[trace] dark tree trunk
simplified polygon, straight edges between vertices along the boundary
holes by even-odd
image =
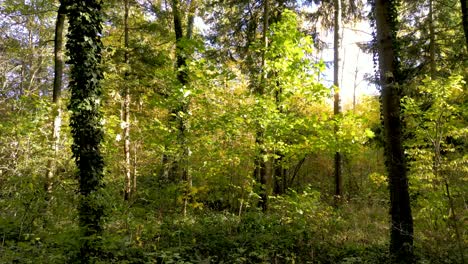
[[[465,47],[468,51],[468,0],[460,0],[461,2],[462,19],[462,23],[465,36]]]
[[[266,162],[264,157],[267,153],[264,147],[264,136],[263,129],[258,125],[258,130],[256,136],[256,144],[259,148],[259,152],[256,158],[255,163],[255,171],[254,169],[255,179],[259,180],[260,186],[260,190],[259,194],[260,198],[259,205],[265,213],[268,208],[268,196],[267,179],[267,175]],[[263,50],[261,56],[261,80],[259,86],[257,89],[257,93],[259,96],[263,96],[266,88],[267,77],[268,79],[266,68],[266,59],[265,55],[268,47],[268,37],[267,37],[269,25],[269,0],[264,0],[263,5],[263,30],[262,35],[263,41]]]
[[[102,19],[101,15],[102,1],[98,0],[75,0],[68,7],[69,27],[67,47],[70,58],[70,84],[71,96],[68,108],[71,112],[70,123],[73,140],[72,150],[78,170],[80,204],[78,209],[79,217],[79,224],[83,232],[80,259],[82,263],[89,263],[100,254],[100,235],[102,231],[102,218],[104,214],[104,205],[99,193],[103,186],[103,174],[104,162],[100,150],[100,143],[103,139],[102,116],[100,109],[100,103],[102,92],[100,85],[100,81],[103,77],[100,66],[102,46],[101,38],[102,32]]]
[[[257,131],[256,140],[256,144],[260,149],[255,159],[254,179],[258,180],[260,184],[260,188],[259,193],[260,198],[258,206],[261,208],[263,212],[267,211],[268,207],[268,200],[267,177],[267,172],[266,163],[264,157],[266,154],[263,144],[264,144],[263,139],[264,136],[263,131]]]
[[[273,161],[273,180],[274,184],[273,189],[273,193],[276,195],[280,195],[284,194],[287,188],[287,172],[284,166],[284,154],[280,149],[275,152],[275,157]],[[275,100],[276,106],[278,113],[282,114],[284,112],[281,105],[282,101],[281,96],[282,98],[282,90],[278,81],[276,84]]]
[[[429,46],[430,52],[430,74],[431,78],[435,77],[436,70],[435,55],[436,54],[435,49],[435,36],[434,19],[433,4],[433,0],[429,0],[429,21],[430,41]]]
[[[274,186],[273,193],[276,195],[281,195],[285,193],[288,187],[287,184],[287,171],[284,167],[283,164],[284,156],[282,153],[278,152],[275,154],[279,157],[275,159],[274,168]]]
[[[339,117],[341,113],[341,107],[339,87],[339,73],[340,69],[339,65],[340,61],[341,36],[340,33],[341,29],[342,13],[341,0],[334,0],[334,90],[334,116]],[[335,201],[338,203],[342,196],[342,188],[343,183],[342,176],[342,155],[338,150],[334,157],[334,167],[335,189]],[[335,125],[335,134],[337,131],[339,126]]]
[[[408,263],[413,262],[413,223],[411,211],[408,187],[407,169],[405,161],[402,139],[402,123],[400,117],[400,96],[398,84],[399,68],[397,55],[396,40],[396,14],[394,1],[388,0],[376,0],[375,5],[375,14],[377,30],[377,41],[379,56],[379,60],[380,80],[382,92],[382,111],[384,127],[385,150],[386,166],[388,171],[390,195],[391,234],[390,247],[390,252],[398,263]]]

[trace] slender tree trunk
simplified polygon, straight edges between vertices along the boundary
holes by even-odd
[[[137,158],[139,142],[134,142],[133,147],[134,150],[133,155],[133,186],[132,193],[136,194],[137,188],[137,177],[138,173],[137,166],[138,161]],[[135,122],[136,124],[136,119]]]
[[[431,78],[435,77],[436,70],[435,53],[435,34],[434,23],[433,4],[433,0],[429,0],[429,20],[430,40],[429,46],[430,52],[430,72]]]
[[[334,0],[334,90],[334,113],[335,119],[341,115],[341,107],[339,86],[340,60],[341,36],[340,37],[342,11],[341,0]],[[334,157],[334,162],[335,194],[335,201],[337,202],[341,199],[342,195],[343,182],[342,175],[342,155],[338,150]],[[335,125],[335,134],[338,130],[338,125]]]
[[[55,28],[54,47],[54,74],[53,95],[52,99],[53,107],[53,117],[54,115],[52,134],[52,147],[53,153],[52,157],[48,162],[46,177],[45,190],[49,195],[52,191],[53,183],[56,170],[56,165],[57,153],[59,149],[60,139],[60,132],[62,112],[60,100],[61,94],[64,63],[63,60],[63,32],[66,13],[66,7],[63,1],[60,1],[60,5],[58,10]],[[47,199],[50,198],[48,194]]]
[[[262,58],[261,59],[261,76],[260,89],[261,89],[260,93],[263,94],[266,88],[266,83],[268,76],[267,77],[268,74],[266,70],[266,52],[268,48],[268,38],[269,16],[269,0],[264,0],[263,7],[264,7],[263,14],[263,27],[262,36],[263,50],[261,54]]]
[[[356,65],[354,74],[353,91],[353,113],[355,112],[356,108],[356,92],[358,85],[357,81],[358,73],[358,65],[360,53],[360,51],[358,51],[356,61]]]
[[[400,117],[400,94],[398,88],[399,69],[396,48],[396,15],[394,1],[388,0],[376,0],[375,5],[375,14],[377,30],[377,41],[379,56],[380,81],[382,90],[382,111],[384,127],[385,150],[386,164],[389,179],[391,227],[390,252],[397,263],[413,263],[413,223],[411,211],[408,187],[407,169],[404,154],[402,140],[402,125]]]
[[[268,199],[267,176],[267,170],[265,158],[266,152],[264,148],[264,140],[263,142],[264,135],[263,131],[259,130],[256,135],[256,139],[255,144],[260,148],[259,153],[256,157],[255,160],[254,178],[258,180],[260,184],[260,188],[259,193],[260,198],[258,206],[261,208],[263,212],[267,211],[268,207]]]
[[[283,164],[284,160],[284,155],[281,150],[275,150],[275,157],[273,160],[273,183],[274,181],[273,194],[278,195],[284,194],[287,188],[287,172]],[[281,96],[283,91],[278,80],[276,84],[275,99],[276,107],[279,114],[284,113],[282,105],[281,107],[282,100]]]
[[[130,105],[131,101],[130,94],[130,86],[128,83],[128,77],[129,75],[128,70],[125,72],[124,83],[124,91],[123,116],[122,120],[124,125],[123,131],[124,137],[124,148],[125,164],[124,168],[125,176],[125,184],[124,199],[129,200],[132,194],[132,185],[131,166],[130,143]],[[129,0],[125,0],[124,3],[124,50],[125,48],[124,57],[124,63],[128,65],[129,63],[129,28],[128,24],[129,8]]]
[[[468,52],[468,0],[460,0],[461,4],[462,18],[462,23],[465,36],[465,47],[467,50]]]
[[[265,213],[268,208],[268,196],[267,179],[267,175],[266,162],[264,156],[266,155],[266,151],[264,147],[264,134],[262,129],[259,125],[256,137],[256,145],[260,148],[259,154],[256,158],[255,167],[254,173],[260,184],[260,192],[259,194],[260,198],[259,205]],[[263,5],[263,29],[262,36],[263,48],[261,56],[261,80],[257,92],[258,95],[263,96],[266,88],[266,84],[268,76],[266,69],[266,52],[268,48],[268,40],[269,16],[269,0],[264,0]]]

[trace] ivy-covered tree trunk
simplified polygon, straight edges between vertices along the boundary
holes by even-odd
[[[57,12],[57,17],[55,26],[54,47],[54,72],[53,95],[52,101],[53,105],[53,117],[52,140],[52,146],[53,154],[50,160],[49,160],[46,172],[46,177],[45,190],[49,195],[52,191],[53,183],[56,170],[56,165],[57,153],[59,149],[61,120],[62,114],[60,98],[61,94],[63,74],[63,69],[64,65],[63,60],[63,32],[66,15],[66,5],[64,0],[61,0],[59,8]]]
[[[189,171],[188,159],[190,150],[187,145],[187,139],[189,102],[184,92],[182,93],[178,104],[176,108],[172,110],[172,115],[176,124],[178,135],[178,150],[180,148],[178,162],[172,161],[171,171],[172,177],[179,174],[184,186],[184,198],[183,213],[185,216],[187,212],[188,198],[192,185],[192,180]],[[190,0],[189,13],[187,19],[186,34],[184,37],[182,22],[179,5],[179,0],[173,0],[172,2],[174,29],[176,40],[176,64],[177,78],[182,90],[186,89],[189,82],[187,59],[187,47],[185,47],[184,39],[189,40],[192,38],[194,18],[196,6],[196,0]]]
[[[339,65],[340,61],[341,36],[340,33],[341,29],[342,13],[341,0],[334,0],[334,116],[338,118],[341,113],[341,104],[339,86],[339,82],[340,78],[339,75],[340,69]],[[334,167],[335,189],[335,201],[339,201],[342,196],[342,187],[343,183],[342,176],[342,154],[336,150],[334,158]],[[337,131],[339,126],[335,125],[335,134]]]
[[[396,25],[397,23],[396,0],[376,0],[375,5],[375,15],[377,30],[377,42],[379,58],[380,81],[382,92],[382,110],[384,129],[385,149],[386,165],[389,179],[390,199],[391,231],[390,252],[397,263],[413,263],[413,223],[409,197],[407,171],[402,141],[402,124],[400,116],[400,95],[398,83],[399,78],[398,51],[396,39]]]
[[[102,115],[99,109],[101,104],[101,92],[100,81],[103,76],[100,66],[102,45],[101,38],[102,25],[101,10],[102,2],[98,0],[75,0],[69,7],[69,27],[67,47],[69,56],[70,72],[70,81],[71,99],[68,107],[71,112],[70,123],[73,140],[72,150],[78,169],[79,191],[81,195],[79,207],[79,224],[83,232],[80,257],[83,263],[87,263],[99,253],[99,235],[102,231],[102,218],[104,214],[104,208],[103,201],[99,194],[99,190],[103,187],[103,170],[104,164],[100,149],[100,143],[103,138]]]

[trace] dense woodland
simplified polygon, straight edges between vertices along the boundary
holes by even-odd
[[[468,255],[467,203],[468,192],[468,99],[466,85],[468,78],[468,13],[466,0],[302,0],[0,0],[0,263],[466,263]],[[345,55],[343,44],[351,42],[368,61],[361,64]],[[346,39],[345,29],[370,32],[370,42]],[[344,72],[344,59],[353,69],[354,79]],[[359,72],[366,65],[373,70],[365,74]]]

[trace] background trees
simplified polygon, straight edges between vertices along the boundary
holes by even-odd
[[[62,75],[55,72],[54,43],[55,29],[65,2],[6,0],[0,6],[0,191],[1,262],[69,263],[75,261],[84,247],[82,253],[91,262],[98,259],[105,263],[237,262],[244,263],[366,262],[383,263],[389,259],[388,246],[403,259],[414,249],[415,261],[441,263],[463,262],[466,183],[466,70],[461,5],[457,0],[403,2],[392,9],[401,23],[387,31],[385,40],[376,46],[366,45],[360,56],[392,40],[392,48],[378,51],[382,66],[389,65],[393,74],[380,74],[385,118],[393,117],[394,123],[381,127],[378,90],[372,89],[375,78],[365,82],[370,93],[351,100],[345,94],[358,80],[348,79],[345,67],[341,83],[343,112],[336,117],[333,110],[332,66],[332,53],[327,51],[325,33],[333,31],[333,1],[158,1],[104,1],[99,12],[97,2],[88,2],[94,7],[86,10],[84,1],[74,2],[66,41],[71,51],[63,57],[72,64],[63,68],[62,101],[71,102],[69,111],[63,111],[60,138],[50,138],[58,106],[54,104],[54,78]],[[353,1],[342,5],[343,21],[340,25],[347,30],[371,7]],[[384,144],[388,162],[407,158],[408,195],[398,204],[395,194],[405,190],[404,169],[399,162],[387,173],[384,164]],[[334,155],[342,153],[342,173],[341,206],[333,207],[336,187]],[[391,201],[393,205],[393,240],[383,235],[388,229],[388,207]],[[358,56],[347,49],[341,55],[347,65]],[[398,144],[388,144],[396,128],[401,137]],[[378,20],[377,39],[383,39],[381,24],[390,20]],[[407,209],[410,202],[413,215],[395,209]],[[79,163],[73,164],[70,144]],[[84,176],[76,184],[77,168]],[[351,67],[353,72],[361,70],[362,63]],[[410,220],[414,220],[414,234],[410,235]],[[90,239],[83,240],[82,227]],[[53,180],[47,179],[48,172],[54,172]],[[102,32],[97,26],[102,14]],[[61,148],[51,149],[51,141]],[[398,147],[396,155],[389,146]],[[394,55],[382,56],[393,49]],[[389,200],[388,187],[393,195]],[[363,26],[354,30],[368,30]]]

